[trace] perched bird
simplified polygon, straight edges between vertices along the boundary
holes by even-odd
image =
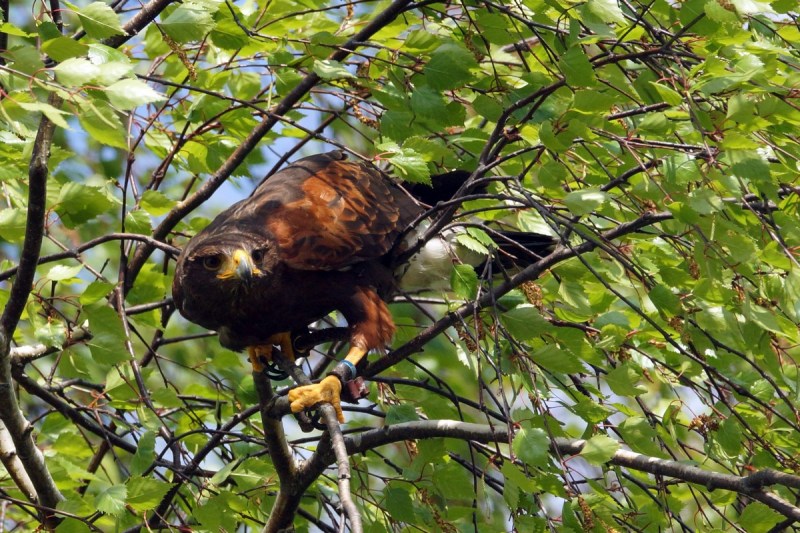
[[[172,289],[175,306],[186,319],[218,332],[221,345],[236,351],[247,349],[254,370],[261,368],[261,359],[270,359],[274,344],[280,346],[283,354],[293,359],[291,332],[302,329],[335,310],[341,312],[349,327],[350,349],[343,362],[318,384],[294,388],[288,393],[293,413],[329,401],[343,422],[340,400],[342,382],[355,377],[355,366],[371,350],[387,346],[396,328],[384,299],[392,293],[399,275],[420,271],[430,274],[424,263],[426,252],[449,269],[455,260],[451,244],[444,238],[434,239],[404,268],[393,268],[390,259],[413,239],[412,225],[427,210],[415,197],[371,165],[346,160],[344,153],[335,151],[298,160],[262,183],[250,197],[227,208],[190,241],[179,256]],[[550,237],[536,236],[526,246],[533,252],[543,252],[554,243]],[[446,278],[449,272],[436,274]]]

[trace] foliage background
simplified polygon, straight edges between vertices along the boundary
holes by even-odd
[[[226,531],[272,528],[293,519],[298,530],[334,531],[342,520],[340,484],[323,451],[330,450],[328,433],[302,433],[292,418],[259,417],[259,395],[245,357],[223,350],[212,336],[178,317],[169,302],[173,252],[225,205],[245,195],[288,160],[336,146],[377,162],[403,180],[425,182],[430,174],[456,168],[472,171],[461,205],[439,205],[430,232],[452,226],[470,227],[460,245],[489,254],[494,227],[509,227],[555,235],[562,243],[551,255],[493,286],[465,267],[455,267],[449,292],[401,296],[392,308],[400,329],[387,357],[371,357],[372,395],[346,413],[352,496],[367,531],[400,530],[673,530],[769,531],[792,527],[800,518],[798,477],[745,478],[758,471],[798,474],[798,335],[800,276],[798,269],[798,27],[795,1],[691,0],[683,2],[611,0],[435,1],[245,1],[51,2],[3,6],[0,119],[0,305],[0,454],[5,470],[0,482],[3,527],[27,531],[41,522],[60,531],[166,529]],[[628,452],[683,463],[687,470],[660,470],[625,460]],[[304,369],[313,376],[341,345],[322,345]],[[280,444],[286,430],[288,455],[276,461],[265,452],[264,437]],[[287,465],[306,466],[304,487]],[[270,413],[287,411],[278,397]]]

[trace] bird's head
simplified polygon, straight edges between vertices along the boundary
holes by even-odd
[[[205,279],[210,277],[216,281],[221,281],[223,286],[231,287],[235,289],[242,288],[246,290],[261,277],[270,270],[266,263],[268,254],[267,249],[260,247],[232,246],[216,247],[201,248],[194,254],[189,259],[196,271],[203,270]]]

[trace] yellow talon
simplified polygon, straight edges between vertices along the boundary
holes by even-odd
[[[264,362],[269,362],[272,360],[273,348],[274,344],[280,346],[282,356],[290,361],[295,362],[295,356],[290,333],[288,332],[282,332],[271,336],[264,345],[249,346],[247,349],[248,357],[251,363],[254,372],[259,373],[265,369]]]
[[[333,374],[324,378],[320,383],[298,387],[289,391],[288,395],[291,411],[295,413],[311,408],[321,403],[330,403],[334,408],[340,424],[345,422],[340,400],[342,384],[339,378]],[[367,353],[367,349],[352,345],[345,359],[356,366]]]
[[[291,411],[295,413],[311,408],[321,403],[330,403],[334,408],[338,419],[340,423],[344,423],[345,421],[341,406],[340,397],[342,385],[338,377],[334,376],[327,376],[320,383],[298,387],[289,391],[288,395]]]
[[[255,373],[262,373],[265,367],[263,361],[271,361],[273,348],[273,345],[258,345],[256,346],[251,346],[247,348],[248,358]]]

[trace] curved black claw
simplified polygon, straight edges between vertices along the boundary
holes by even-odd
[[[290,375],[282,369],[273,361],[263,363],[263,372],[270,380],[277,381],[286,380]]]
[[[308,412],[302,411],[297,413],[293,413],[297,421],[299,426],[304,433],[308,433],[316,429],[313,422],[309,416]]]
[[[326,425],[321,419],[321,412],[317,409],[307,412],[310,422],[314,429],[318,430],[322,430],[326,429]]]

